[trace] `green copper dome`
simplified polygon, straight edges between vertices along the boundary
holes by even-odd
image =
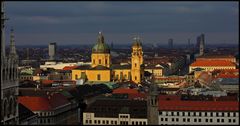
[[[94,45],[92,49],[92,53],[110,53],[110,49],[108,45],[104,43],[104,38],[101,32],[99,32],[98,40],[96,44]]]

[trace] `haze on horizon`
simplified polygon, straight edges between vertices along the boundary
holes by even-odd
[[[196,37],[202,33],[205,33],[206,44],[226,43],[233,44],[239,44],[239,2],[181,2],[148,2],[144,1],[134,2],[118,2],[98,2],[94,1],[88,2],[72,2],[51,2],[47,1],[43,2],[17,2],[9,1],[5,3],[5,9],[6,15],[10,20],[6,21],[6,44],[9,44],[9,36],[10,28],[14,27],[16,45],[47,45],[51,42],[56,42],[61,45],[74,44],[92,44],[96,42],[97,36],[99,31],[102,31],[105,38],[105,42],[109,44],[113,41],[113,44],[125,44],[132,43],[133,37],[138,36],[142,39],[143,43],[158,44],[167,44],[168,38],[173,38],[174,44],[187,44],[188,39],[190,39],[192,43],[196,44]]]

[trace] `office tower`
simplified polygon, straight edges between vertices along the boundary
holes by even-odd
[[[56,43],[50,43],[49,46],[49,60],[55,60],[56,56]]]
[[[173,48],[173,39],[168,39],[168,46],[169,48]]]
[[[201,34],[201,35],[197,37],[197,41],[196,48],[199,53],[200,56],[204,54],[205,46],[205,41],[204,34]]]

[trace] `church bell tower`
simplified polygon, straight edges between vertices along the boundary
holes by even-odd
[[[143,77],[143,71],[142,67],[143,61],[143,56],[142,45],[139,38],[134,38],[134,42],[132,46],[132,50],[131,65],[131,78],[133,82],[140,84],[141,81]]]

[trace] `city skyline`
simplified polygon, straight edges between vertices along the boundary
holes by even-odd
[[[216,44],[221,43],[238,44],[239,35],[238,37],[238,28],[239,13],[238,8],[238,2],[6,2],[5,6],[6,10],[6,16],[11,19],[6,22],[6,44],[9,45],[9,38],[10,28],[13,27],[15,31],[16,45],[46,45],[52,42],[56,42],[60,45],[75,44],[94,44],[96,41],[96,37],[99,31],[102,31],[105,37],[106,43],[120,44],[127,44],[132,43],[134,36],[140,36],[144,44],[167,44],[168,39],[171,38],[174,40],[174,44],[187,44],[189,38],[191,43],[192,44],[196,44],[196,37],[202,33],[205,34],[206,44]]]

